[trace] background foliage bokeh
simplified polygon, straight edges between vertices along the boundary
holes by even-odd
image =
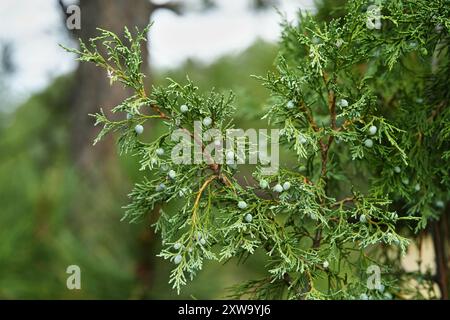
[[[102,169],[106,176],[92,172],[93,180],[73,164],[70,153],[71,118],[67,116],[77,75],[69,74],[59,78],[42,91],[15,109],[13,113],[2,113],[8,100],[8,91],[4,89],[5,76],[0,72],[0,191],[1,210],[0,219],[0,298],[7,299],[23,298],[90,299],[176,299],[189,298],[210,299],[227,297],[227,288],[246,280],[257,278],[265,273],[264,258],[255,254],[245,264],[237,265],[236,261],[223,265],[208,263],[198,277],[178,295],[167,283],[172,266],[168,262],[154,256],[160,251],[158,239],[146,239],[154,232],[150,227],[152,221],[143,221],[135,225],[120,221],[124,211],[121,207],[128,203],[126,195],[141,177],[136,160],[129,156],[107,158],[93,166]],[[242,128],[266,126],[260,118],[270,93],[249,75],[262,75],[271,70],[278,50],[277,45],[257,41],[243,53],[223,57],[209,65],[190,60],[179,68],[168,70],[150,70],[148,81],[156,85],[167,85],[169,77],[181,83],[186,82],[186,75],[205,92],[214,87],[219,91],[235,91],[237,108],[236,124]],[[319,1],[317,15],[320,20],[328,21],[331,13],[334,17],[341,15],[341,6],[345,1]],[[66,267],[72,264],[80,265],[82,272],[82,290],[67,290],[66,285]],[[149,262],[150,282],[144,283],[140,277],[140,261]],[[156,125],[145,132],[146,138],[157,138],[163,128]],[[384,93],[396,87],[384,80],[377,80]],[[408,65],[412,69],[421,65],[411,60]],[[293,161],[282,153],[282,161]]]
[[[2,206],[0,217],[0,298],[94,298],[98,299],[115,298],[125,299],[142,297],[139,280],[135,276],[135,261],[139,253],[137,239],[140,230],[150,226],[131,224],[119,221],[123,214],[121,207],[127,203],[127,194],[138,177],[139,172],[135,161],[125,156],[119,159],[121,165],[107,164],[110,181],[99,183],[92,189],[87,182],[80,178],[68,155],[68,122],[65,112],[73,79],[71,74],[58,79],[42,92],[35,95],[16,109],[12,114],[0,114],[0,187],[0,199]],[[250,75],[256,74],[260,75],[272,68],[277,49],[273,44],[258,41],[243,53],[226,56],[209,65],[190,60],[178,69],[151,72],[154,84],[165,84],[167,77],[184,82],[187,75],[205,90],[214,87],[219,91],[233,89],[236,93],[241,119],[254,119],[250,122],[241,123],[242,127],[257,126],[259,119],[257,111],[262,109],[269,93]],[[225,265],[208,265],[195,282],[178,296],[167,283],[170,267],[168,262],[158,258],[154,258],[153,283],[143,297],[150,298],[226,298],[228,287],[263,271],[263,266],[258,263],[258,257],[254,257],[244,266],[233,263]],[[66,285],[66,267],[72,264],[80,265],[82,272],[82,290],[67,290]],[[149,254],[154,255],[158,248],[148,247]],[[159,128],[155,126],[150,134],[156,136]]]

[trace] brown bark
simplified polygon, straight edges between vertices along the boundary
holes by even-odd
[[[448,273],[446,243],[447,239],[444,237],[444,233],[442,229],[444,219],[446,218],[444,214],[439,221],[432,222],[431,230],[432,234],[435,254],[436,272],[436,281],[438,285],[441,292],[441,299],[448,300]]]
[[[111,86],[105,70],[88,63],[80,63],[76,72],[69,111],[70,123],[69,131],[70,141],[70,150],[72,161],[77,168],[81,178],[95,187],[100,179],[104,182],[112,181],[113,173],[117,173],[117,150],[113,136],[106,137],[94,147],[92,143],[101,128],[94,127],[94,119],[88,114],[95,114],[101,107],[110,118],[116,118],[124,115],[111,115],[110,110],[132,94],[130,90],[125,88],[120,84],[115,84]],[[142,30],[148,25],[152,12],[156,9],[146,0],[80,0],[79,4],[81,11],[81,29],[72,31],[75,39],[79,38],[86,43],[92,38],[99,34],[97,28],[109,30],[122,37],[125,25],[132,31],[136,27]],[[135,260],[135,272],[138,293],[136,298],[141,298],[147,295],[152,284],[153,272],[153,234],[148,225],[144,225],[134,244],[137,248]],[[142,45],[143,58],[143,69],[148,67],[148,53],[146,45]],[[143,70],[147,75],[149,70]],[[98,50],[104,49],[99,45]]]
[[[104,140],[93,148],[92,143],[99,129],[94,127],[94,120],[89,115],[97,112],[101,106],[106,112],[124,100],[131,93],[118,84],[111,86],[104,70],[87,63],[81,63],[76,72],[75,88],[73,88],[73,97],[70,112],[70,120],[71,154],[74,162],[84,174],[89,174],[92,169],[99,169],[106,159],[115,154],[115,147],[111,138]],[[74,36],[86,42],[91,38],[99,34],[96,28],[101,28],[113,31],[118,35],[122,35],[124,26],[129,27],[131,31],[135,26],[142,30],[149,23],[151,7],[148,1],[142,0],[135,1],[123,0],[80,0],[81,16],[81,30],[74,30]],[[143,46],[143,66],[148,66],[147,51],[146,46]]]

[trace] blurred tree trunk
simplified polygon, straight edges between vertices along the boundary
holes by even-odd
[[[100,107],[113,118],[109,111],[132,93],[120,84],[110,85],[105,71],[90,63],[80,63],[76,72],[75,86],[73,89],[70,109],[70,151],[73,162],[77,168],[81,178],[94,188],[102,181],[102,185],[110,183],[114,184],[125,177],[117,179],[118,164],[115,141],[111,136],[107,137],[94,147],[92,143],[100,128],[94,127],[93,117],[88,115],[98,112]],[[132,31],[136,26],[141,30],[146,27],[155,8],[147,0],[80,0],[79,5],[81,9],[81,30],[73,30],[73,38],[79,38],[86,42],[98,34],[97,28],[103,28],[122,36],[125,25]],[[146,296],[152,283],[153,273],[153,233],[147,225],[143,225],[141,233],[136,240],[137,251],[135,260],[135,273],[137,284],[135,298],[142,298]],[[146,45],[143,45],[143,68],[148,68],[148,51]],[[64,4],[60,2],[64,9]],[[146,74],[149,70],[144,70]]]
[[[70,126],[71,154],[75,163],[83,173],[90,175],[92,168],[97,169],[109,158],[115,157],[115,146],[111,138],[103,141],[93,148],[92,144],[93,140],[98,132],[99,128],[95,128],[93,118],[88,115],[98,112],[100,107],[107,111],[124,100],[131,93],[120,84],[110,85],[105,71],[91,64],[80,63],[76,72],[76,84],[73,90],[72,105],[70,109]],[[91,38],[99,34],[96,28],[108,29],[121,36],[125,25],[132,30],[135,26],[142,30],[149,23],[151,8],[149,2],[144,0],[133,1],[125,0],[80,0],[81,16],[81,30],[74,30],[74,36],[86,42]],[[144,67],[148,66],[148,54],[146,46],[143,46]]]
[[[102,184],[115,183],[111,180],[117,181],[124,178],[117,179],[117,158],[116,147],[112,135],[107,135],[95,148],[92,143],[101,128],[94,127],[94,119],[88,114],[94,114],[101,108],[108,114],[111,119],[122,115],[112,115],[109,111],[132,93],[120,84],[110,85],[105,71],[92,64],[80,63],[76,72],[76,77],[69,108],[70,124],[70,150],[72,161],[77,168],[81,178],[95,188],[101,180]],[[99,34],[97,28],[107,29],[122,37],[125,25],[132,31],[136,26],[141,30],[147,26],[154,12],[161,9],[170,11],[176,14],[180,14],[186,9],[183,5],[183,1],[175,0],[159,1],[155,4],[150,0],[79,0],[78,4],[81,10],[81,29],[72,31],[75,39],[79,38],[85,42]],[[154,232],[145,223],[137,239],[136,276],[139,283],[133,298],[148,298],[153,276],[153,258]],[[149,74],[148,51],[146,45],[142,46],[144,73]],[[265,8],[272,4],[273,0],[252,0],[256,9]],[[213,6],[214,0],[202,0],[205,10]],[[63,0],[58,0],[67,17],[66,5]],[[147,77],[145,81],[150,82],[151,77]],[[160,209],[156,208],[154,214]],[[103,49],[99,46],[99,50]]]

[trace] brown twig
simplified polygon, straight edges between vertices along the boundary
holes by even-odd
[[[318,132],[320,129],[317,124],[314,118],[310,109],[302,102],[301,102],[299,106],[300,110],[305,114],[309,123],[315,132]]]
[[[197,209],[199,205],[200,199],[206,187],[214,180],[219,177],[216,175],[212,175],[214,176],[210,176],[203,184],[199,190],[197,194],[196,199],[193,206],[192,221],[194,225],[196,220],[197,217],[196,212],[197,214]]]
[[[321,178],[325,178],[327,172],[328,152],[334,139],[334,135],[329,135],[327,143],[324,143],[321,139],[320,143],[321,149],[321,157],[322,163]],[[337,130],[336,121],[337,116],[336,111],[336,98],[334,93],[331,89],[328,92],[328,105],[331,121],[331,126],[332,130]],[[326,78],[324,74],[324,81],[326,81]]]
[[[334,140],[334,136],[330,134],[326,143],[321,139],[319,142],[320,146],[321,160],[321,179],[326,180],[327,171],[328,155],[329,150]],[[331,130],[337,130],[336,120],[337,116],[336,111],[336,97],[333,91],[328,88],[328,81],[327,77],[325,73],[322,74],[325,86],[328,91],[328,106],[331,122]],[[320,245],[322,237],[322,230],[319,226],[316,231],[313,243],[313,248],[318,248]],[[322,198],[322,205],[324,205],[324,201]]]
[[[432,224],[432,234],[435,254],[436,270],[436,281],[438,284],[441,294],[441,300],[448,300],[448,272],[444,241],[442,238],[442,234],[440,225],[440,221],[433,221]]]
[[[331,207],[339,206],[347,202],[352,202],[354,201],[354,197],[347,197],[331,205]]]
[[[333,130],[337,130],[336,121],[337,116],[336,111],[336,97],[333,91],[329,91],[328,96],[328,101],[330,113],[331,121],[331,126]]]
[[[437,117],[440,113],[443,108],[443,107],[447,105],[448,101],[441,101],[435,109],[433,109],[430,116],[427,120],[429,123],[433,121],[435,117]]]
[[[169,119],[171,118],[165,114],[159,107],[155,105],[151,105],[150,107],[157,113],[159,114],[162,119],[170,120]]]

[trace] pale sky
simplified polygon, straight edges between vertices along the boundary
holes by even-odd
[[[238,0],[217,0],[218,8],[206,13],[192,11],[181,16],[177,16],[167,11],[158,13],[153,17],[155,23],[151,30],[149,44],[152,65],[157,68],[174,68],[188,58],[194,58],[207,63],[227,53],[244,50],[258,38],[277,42],[280,30],[280,17],[274,8],[263,12],[256,13],[248,11],[248,1]],[[61,43],[71,46],[75,45],[67,36],[56,0],[0,0],[0,41],[11,41],[14,45],[14,61],[18,70],[11,83],[11,91],[17,96],[27,96],[43,88],[55,77],[73,70],[76,66],[73,57],[63,52],[57,43]],[[281,0],[278,9],[290,19],[294,18],[298,8],[313,10],[313,0]]]

